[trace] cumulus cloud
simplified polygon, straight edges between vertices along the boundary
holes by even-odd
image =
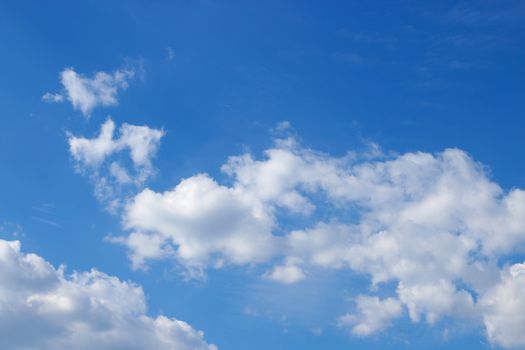
[[[525,191],[518,189],[504,190],[488,176],[485,167],[460,149],[447,149],[438,153],[413,152],[404,154],[385,154],[374,145],[363,153],[351,152],[338,158],[303,147],[292,138],[276,140],[275,146],[265,151],[261,160],[249,154],[230,157],[221,169],[229,178],[229,185],[222,185],[206,174],[198,174],[183,180],[172,189],[162,192],[145,189],[127,203],[123,216],[123,225],[130,234],[112,239],[127,246],[134,268],[144,268],[151,259],[173,259],[189,270],[203,272],[208,268],[219,268],[229,264],[244,265],[263,264],[270,267],[264,277],[283,283],[294,283],[307,277],[310,268],[349,269],[369,276],[373,290],[382,290],[387,297],[381,300],[369,296],[358,298],[358,312],[341,317],[340,324],[349,326],[353,333],[364,336],[378,332],[406,310],[412,322],[427,322],[430,326],[447,317],[483,323],[487,310],[479,303],[500,281],[501,264],[509,255],[525,252]],[[370,315],[374,306],[387,308],[390,312],[374,319]],[[488,338],[496,340],[503,332],[496,329]],[[485,322],[486,327],[496,322]]]
[[[80,137],[69,135],[68,140],[71,155],[75,161],[79,172],[88,174],[95,185],[95,192],[98,198],[110,208],[118,208],[121,204],[122,189],[126,186],[140,187],[148,178],[154,174],[154,168],[152,164],[152,160],[156,154],[160,145],[160,141],[164,134],[163,130],[155,129],[144,126],[137,126],[124,123],[116,132],[116,126],[112,119],[108,118],[101,126],[98,136],[91,138]],[[129,161],[120,157],[123,153],[128,153]]]
[[[48,92],[43,95],[42,99],[47,102],[57,103],[62,102],[66,99],[71,103],[74,109],[79,110],[86,116],[89,116],[92,110],[98,106],[114,106],[118,104],[117,95],[119,91],[127,88],[130,80],[134,78],[136,74],[135,70],[131,68],[127,69],[120,69],[111,73],[103,72],[96,72],[91,78],[79,73],[72,68],[66,68],[60,74],[60,80],[64,89],[64,93],[52,93]]]
[[[186,322],[164,316],[153,317],[147,316],[144,292],[140,287],[130,282],[126,282],[98,271],[76,272],[71,275],[66,275],[62,266],[58,270],[38,255],[22,253],[19,242],[0,240],[0,348],[16,350],[30,349],[53,350],[77,349],[82,350],[98,349],[102,350],[129,349],[217,350],[216,346],[207,344],[201,331],[195,330]]]
[[[271,213],[261,205],[253,203],[253,199],[231,188],[219,185],[207,175],[199,174],[180,182],[174,189],[161,193],[146,189],[139,193],[127,207],[124,218],[124,226],[139,234],[145,241],[151,234],[159,248],[154,250],[148,245],[134,245],[130,240],[133,236],[119,240],[132,249],[130,254],[134,267],[140,267],[147,258],[157,258],[165,256],[166,247],[172,247],[175,257],[188,269],[200,269],[207,266],[221,266],[225,263],[241,264],[264,261],[272,255],[276,239],[271,233],[273,222]],[[154,256],[153,251],[159,252],[160,256]]]
[[[389,298],[382,300],[376,297],[361,295],[356,298],[357,314],[346,314],[338,318],[339,327],[350,327],[352,333],[358,336],[368,336],[384,329],[389,324],[390,320],[401,315],[402,311],[402,304],[397,300],[393,298]]]
[[[297,282],[303,280],[306,276],[303,270],[294,264],[293,260],[288,262],[284,265],[280,265],[276,266],[270,271],[265,274],[265,278],[286,284],[292,284]]]
[[[445,315],[461,317],[468,317],[476,312],[472,295],[468,292],[464,290],[458,290],[456,286],[450,281],[441,279],[427,284],[419,283],[415,283],[411,286],[406,286],[403,282],[399,282],[397,293],[399,298],[408,309],[410,318],[414,322],[419,322],[423,313],[428,324],[433,324]]]
[[[525,263],[512,265],[502,273],[501,281],[482,296],[481,305],[483,309],[483,320],[485,325],[488,338],[493,344],[508,348],[520,348],[525,347],[525,287]]]

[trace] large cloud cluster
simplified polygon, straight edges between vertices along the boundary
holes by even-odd
[[[334,157],[302,147],[293,139],[277,140],[274,147],[265,151],[263,159],[257,160],[250,153],[229,158],[221,170],[233,179],[230,186],[222,185],[204,173],[184,179],[171,190],[159,193],[146,188],[129,202],[123,214],[123,223],[130,235],[113,239],[128,246],[134,267],[143,267],[149,260],[170,258],[191,270],[205,271],[208,267],[219,268],[226,264],[248,265],[262,263],[274,265],[264,276],[287,284],[306,278],[311,267],[354,270],[368,275],[375,289],[394,282],[397,286],[390,296],[382,299],[372,295],[362,295],[356,299],[357,311],[341,316],[339,324],[349,327],[354,334],[364,336],[380,331],[406,310],[412,321],[433,324],[445,317],[484,322],[490,342],[505,346],[525,345],[522,335],[525,323],[504,326],[507,319],[519,320],[525,309],[520,301],[509,307],[499,297],[517,292],[521,285],[521,277],[501,272],[501,263],[509,255],[524,252],[525,234],[525,191],[516,188],[506,192],[489,178],[484,167],[461,150],[451,148],[436,154],[420,152],[386,156],[380,152],[350,153],[342,157]],[[296,224],[296,230],[283,231],[282,219]],[[305,218],[315,223],[304,228]]]

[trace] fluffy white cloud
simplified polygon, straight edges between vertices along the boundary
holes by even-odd
[[[389,323],[391,319],[398,317],[402,314],[402,304],[397,300],[393,298],[381,299],[374,297],[363,295],[361,295],[356,298],[357,314],[346,314],[338,318],[339,327],[351,327],[351,331],[354,335],[361,336],[368,336],[384,329]]]
[[[440,318],[445,315],[461,317],[467,317],[471,316],[476,312],[472,295],[468,292],[463,290],[458,290],[451,281],[443,280],[437,280],[432,283],[424,284],[420,282],[408,287],[402,282],[399,283],[397,292],[401,301],[407,306],[411,320],[418,323],[422,314],[424,314],[428,323],[433,324]]]
[[[144,126],[136,126],[125,123],[116,131],[116,124],[110,118],[102,124],[100,132],[95,138],[77,137],[69,134],[68,141],[71,155],[76,162],[77,168],[81,173],[88,173],[95,185],[95,192],[98,198],[110,208],[118,208],[121,203],[122,189],[125,185],[132,185],[136,187],[142,185],[154,172],[152,161],[160,145],[160,141],[164,134],[163,130],[155,129]],[[126,161],[118,156],[125,152],[129,154],[131,162]],[[128,162],[132,166],[125,166]]]
[[[338,160],[324,164],[321,156],[308,151],[304,151],[304,157],[300,154],[296,154],[293,140],[279,141],[280,148],[266,151],[269,159],[265,161],[255,161],[248,155],[233,157],[223,167],[223,171],[235,178],[234,186],[222,186],[205,174],[199,174],[183,180],[173,189],[159,194],[147,188],[137,195],[127,206],[123,220],[124,226],[135,234],[139,233],[143,240],[150,235],[159,247],[154,250],[149,244],[145,250],[125,237],[114,239],[129,246],[134,267],[141,266],[146,260],[165,257],[167,250],[174,252],[171,256],[190,269],[202,269],[208,266],[220,267],[225,264],[248,264],[264,262],[283,250],[286,244],[285,239],[271,234],[277,225],[275,213],[278,209],[283,208],[294,214],[309,214],[315,207],[296,187],[302,182],[311,181],[311,176],[322,177],[326,174],[314,174],[318,169],[312,169],[307,173],[301,173],[311,167],[320,167],[322,172],[329,173]],[[304,185],[313,188],[315,184],[309,183]],[[160,255],[154,256],[151,251],[157,251]],[[296,270],[288,267],[287,271]]]
[[[118,70],[112,73],[100,72],[95,73],[93,77],[89,78],[77,73],[71,68],[67,68],[61,74],[61,82],[65,89],[67,99],[70,101],[74,108],[80,110],[84,115],[88,116],[95,107],[99,106],[110,106],[118,104],[117,96],[118,90],[127,88],[129,80],[133,78],[135,74],[134,70]]]
[[[156,193],[147,189],[138,194],[128,206],[123,220],[126,227],[136,232],[128,238],[121,238],[120,242],[127,244],[132,249],[131,257],[135,267],[140,267],[145,259],[163,257],[169,246],[173,248],[175,257],[189,269],[199,269],[209,265],[220,266],[226,263],[241,264],[264,261],[272,255],[277,239],[271,233],[273,222],[272,214],[260,203],[254,203],[252,198],[234,189],[219,185],[207,175],[201,174],[181,181],[173,190],[162,193]],[[137,236],[137,231],[143,240],[150,236],[159,248],[153,249],[151,244],[145,245],[134,245],[131,239]],[[153,252],[158,252],[160,256],[154,256]]]
[[[46,102],[55,103],[63,102],[66,98],[72,104],[73,108],[81,111],[84,115],[88,117],[93,109],[98,106],[113,106],[118,104],[117,94],[119,90],[126,89],[130,80],[134,78],[136,73],[133,68],[117,70],[111,73],[103,72],[96,72],[91,78],[78,73],[72,68],[66,68],[60,74],[60,80],[64,89],[64,94],[46,92],[41,99]]]
[[[67,277],[62,267],[57,269],[37,255],[21,253],[19,241],[0,240],[0,348],[16,350],[38,349],[43,350],[59,350],[74,349],[85,350],[98,349],[102,350],[129,349],[215,350],[216,346],[207,344],[203,338],[203,333],[195,330],[188,324],[182,321],[162,316],[154,318],[147,316],[144,293],[140,287],[130,282],[125,282],[95,270],[87,272],[77,272]]]
[[[306,275],[302,269],[296,265],[293,259],[290,259],[287,263],[283,265],[275,266],[271,271],[267,272],[264,276],[269,279],[286,284],[290,284],[295,283],[304,279]]]
[[[99,135],[95,138],[90,139],[81,137],[70,136],[68,140],[72,156],[83,166],[98,167],[105,159],[107,157],[117,150],[117,142],[114,141],[115,123],[109,118],[106,122],[102,124]]]
[[[502,275],[501,282],[497,284],[484,295],[481,300],[481,305],[483,309],[483,318],[486,328],[487,336],[492,344],[508,348],[525,348],[525,263],[513,265],[504,271]]]
[[[208,267],[218,268],[226,264],[274,264],[264,276],[287,284],[305,279],[311,267],[350,269],[368,275],[374,288],[384,288],[392,295],[384,300],[360,298],[357,313],[341,319],[341,325],[348,324],[355,334],[368,335],[388,326],[390,318],[401,314],[398,308],[406,308],[412,322],[425,321],[431,325],[446,317],[481,321],[486,313],[477,300],[499,283],[500,263],[511,254],[525,252],[525,191],[516,188],[506,192],[488,177],[484,167],[460,149],[450,149],[434,154],[419,152],[387,156],[374,147],[362,154],[350,153],[342,157],[334,157],[302,147],[294,139],[276,140],[276,146],[266,151],[259,161],[249,154],[229,158],[221,170],[232,179],[230,186],[220,185],[208,175],[200,174],[183,180],[171,190],[158,193],[146,188],[126,206],[123,222],[130,235],[113,239],[128,246],[134,267],[144,267],[150,259],[174,259],[190,270],[204,271]],[[367,310],[385,304],[391,312],[375,319],[371,318]],[[305,218],[314,224],[304,228]],[[284,229],[282,222],[296,230]]]

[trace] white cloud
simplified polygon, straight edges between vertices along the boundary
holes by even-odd
[[[425,314],[426,320],[429,324],[433,324],[440,319],[443,315],[462,317],[466,317],[473,316],[476,312],[472,295],[468,292],[463,290],[458,290],[451,281],[443,280],[438,280],[427,284],[417,283],[412,286],[407,286],[402,282],[399,283],[397,293],[400,299],[407,308],[412,322],[419,322],[421,314]]]
[[[149,235],[161,246],[173,246],[176,258],[188,268],[199,268],[211,265],[220,267],[224,262],[240,264],[264,261],[270,257],[274,248],[276,238],[271,235],[273,220],[271,214],[263,206],[253,202],[251,198],[234,189],[219,185],[207,175],[201,174],[181,181],[174,189],[159,194],[147,189],[138,194],[128,206],[123,220],[125,227],[141,234],[144,240]],[[139,266],[147,258],[158,258],[151,255],[151,246],[133,245],[126,239],[120,239],[132,249],[131,255],[134,265]],[[167,248],[159,248],[158,252],[164,252]]]
[[[151,161],[158,149],[160,144],[160,140],[164,135],[164,131],[157,129],[153,129],[146,126],[136,126],[125,123],[120,127],[117,138],[114,137],[116,126],[110,117],[102,124],[100,134],[95,138],[90,139],[81,137],[70,136],[68,140],[70,147],[70,151],[75,160],[83,167],[99,167],[103,161],[113,154],[125,150],[130,151],[130,157],[135,167],[146,169],[151,168]]]
[[[90,78],[78,73],[72,68],[67,68],[61,74],[61,82],[65,89],[67,98],[71,103],[75,109],[80,110],[84,115],[89,116],[94,107],[101,106],[113,106],[118,104],[117,95],[118,91],[127,88],[129,80],[135,76],[135,71],[131,69],[127,70],[118,70],[112,73],[100,72],[96,73]]]
[[[64,96],[60,94],[53,93],[47,92],[42,96],[42,100],[45,102],[52,103],[58,103],[63,102],[64,98]]]
[[[154,259],[165,258],[169,256],[173,256],[173,252],[169,245],[161,235],[147,235],[140,232],[134,232],[126,237],[107,237],[107,240],[114,243],[118,243],[126,245],[131,251],[130,257],[133,269],[146,269],[145,261],[148,259]]]
[[[507,348],[521,348],[525,347],[525,263],[513,265],[503,272],[501,282],[497,284],[481,297],[481,303],[483,310],[483,318],[486,328],[488,338],[492,344],[501,346]]]
[[[74,349],[85,350],[98,349],[102,350],[131,349],[215,350],[216,346],[207,344],[203,337],[203,333],[195,330],[185,322],[164,316],[152,317],[147,316],[144,293],[140,287],[130,282],[125,282],[95,270],[87,272],[76,272],[69,276],[65,275],[63,267],[57,269],[36,254],[27,254],[20,252],[20,242],[0,240],[0,349],[23,350],[27,349],[58,350]]]
[[[260,264],[273,265],[277,261],[285,261],[284,265],[271,266],[265,277],[285,283],[293,283],[306,277],[310,268],[350,269],[368,275],[374,288],[383,288],[390,298],[407,310],[412,322],[424,320],[431,325],[446,317],[481,321],[484,312],[476,300],[499,282],[499,263],[511,254],[525,252],[525,191],[516,188],[506,192],[488,177],[483,166],[461,150],[450,149],[434,154],[418,152],[387,156],[374,146],[361,154],[351,152],[341,157],[334,157],[302,147],[293,139],[277,140],[274,147],[265,151],[263,159],[257,160],[250,153],[229,158],[222,170],[231,180],[229,186],[219,184],[208,175],[200,174],[184,179],[170,191],[156,192],[146,188],[127,205],[122,222],[131,235],[114,239],[128,246],[134,267],[144,267],[148,260],[171,258],[190,270],[205,271],[207,267],[219,268],[226,264]],[[379,331],[389,322],[377,321],[363,321],[367,331],[358,331],[362,335]],[[368,317],[363,310],[352,317]],[[304,228],[305,217],[314,224]],[[352,327],[363,322],[356,320]]]
[[[272,270],[265,274],[266,278],[285,284],[292,284],[302,280],[307,276],[302,269],[295,265],[293,260],[283,265],[275,266]]]
[[[311,263],[311,264],[327,268],[340,268],[345,266],[348,259],[348,248],[357,242],[359,233],[358,228],[343,224],[335,223],[318,223],[315,227],[305,230],[296,230],[289,233],[287,237],[287,254],[305,259]]]
[[[123,186],[141,186],[148,178],[154,174],[154,168],[152,164],[152,160],[156,154],[160,145],[160,141],[164,134],[163,130],[155,129],[144,126],[136,126],[125,123],[116,131],[116,125],[110,117],[102,124],[99,135],[93,138],[77,137],[69,134],[68,141],[71,155],[75,161],[78,170],[89,175],[95,186],[95,195],[109,208],[117,209],[121,204]],[[124,152],[128,152],[131,162],[131,166],[127,166],[127,162],[119,156]]]
[[[382,330],[387,327],[392,319],[398,317],[402,314],[402,304],[397,300],[393,298],[382,299],[365,295],[361,295],[356,298],[357,314],[346,314],[338,318],[339,327],[350,327],[352,334],[359,336],[368,336]]]
[[[146,126],[137,126],[124,123],[120,129],[120,136],[118,140],[116,140],[117,148],[128,148],[130,151],[130,155],[133,163],[136,167],[149,168],[151,167],[151,159],[155,154],[159,146],[160,140],[164,135],[164,131],[150,128]]]
[[[79,162],[82,166],[97,167],[110,155],[118,149],[117,142],[114,141],[115,124],[110,118],[102,124],[98,137],[91,139],[80,137],[70,136],[68,139],[71,153],[75,160]]]
[[[132,178],[125,168],[120,165],[116,162],[112,162],[109,169],[110,175],[115,179],[117,183],[122,184],[128,184],[133,182]]]
[[[51,103],[58,103],[63,102],[66,98],[72,105],[74,109],[79,110],[87,117],[89,117],[93,109],[99,106],[114,106],[118,104],[117,96],[119,91],[127,88],[130,80],[134,78],[136,74],[135,69],[131,68],[117,70],[111,73],[103,72],[96,72],[91,78],[79,73],[72,68],[66,68],[60,74],[60,80],[64,89],[63,93],[53,93],[47,92],[42,96],[42,100]]]

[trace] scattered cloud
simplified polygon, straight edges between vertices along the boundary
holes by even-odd
[[[60,94],[55,93],[51,93],[47,92],[42,96],[42,100],[45,102],[52,103],[59,103],[64,101],[64,96]]]
[[[135,74],[134,70],[118,70],[112,73],[100,72],[95,73],[93,77],[89,78],[75,72],[73,68],[67,68],[61,74],[61,82],[65,89],[67,98],[71,103],[75,109],[80,110],[85,116],[89,116],[93,108],[99,106],[113,106],[118,104],[117,95],[118,90],[125,89],[128,87],[128,81],[133,78]]]
[[[186,322],[164,316],[151,317],[146,314],[146,305],[144,293],[141,287],[95,270],[66,275],[63,266],[57,269],[38,255],[22,253],[19,242],[0,240],[0,348],[16,350],[29,349],[55,350],[76,349],[82,350],[145,349],[216,350],[217,346],[206,344],[202,332],[194,329]]]
[[[43,95],[42,100],[46,102],[55,103],[59,103],[68,100],[76,110],[80,110],[84,116],[89,117],[93,109],[99,106],[114,106],[118,104],[117,96],[119,91],[127,88],[129,81],[135,77],[137,71],[133,68],[120,69],[110,73],[101,71],[95,73],[90,78],[84,75],[76,72],[73,68],[66,68],[60,74],[60,80],[64,90],[62,93],[52,93],[48,92]]]
[[[167,47],[166,50],[166,59],[171,62],[172,61],[174,60],[176,56],[174,51],[171,47]]]
[[[275,127],[271,129],[272,132],[276,134],[281,134],[287,132],[291,129],[291,123],[288,121],[284,120],[277,123]]]
[[[4,221],[0,221],[0,235],[2,235],[4,239],[5,238],[19,238],[25,235],[24,232],[24,227],[20,224],[9,221],[2,220]]]
[[[145,181],[155,173],[152,161],[156,154],[160,145],[160,140],[165,134],[163,130],[150,128],[146,126],[137,126],[124,123],[116,132],[116,126],[112,119],[108,118],[101,126],[98,136],[91,138],[79,137],[68,134],[68,140],[70,152],[76,164],[76,168],[80,173],[87,174],[95,185],[95,194],[109,209],[114,210],[120,207],[122,191],[126,186],[134,188],[140,187]],[[122,152],[129,154],[129,160],[121,158]]]
[[[310,331],[314,336],[319,337],[323,335],[323,329],[320,327],[314,327],[310,329]]]

